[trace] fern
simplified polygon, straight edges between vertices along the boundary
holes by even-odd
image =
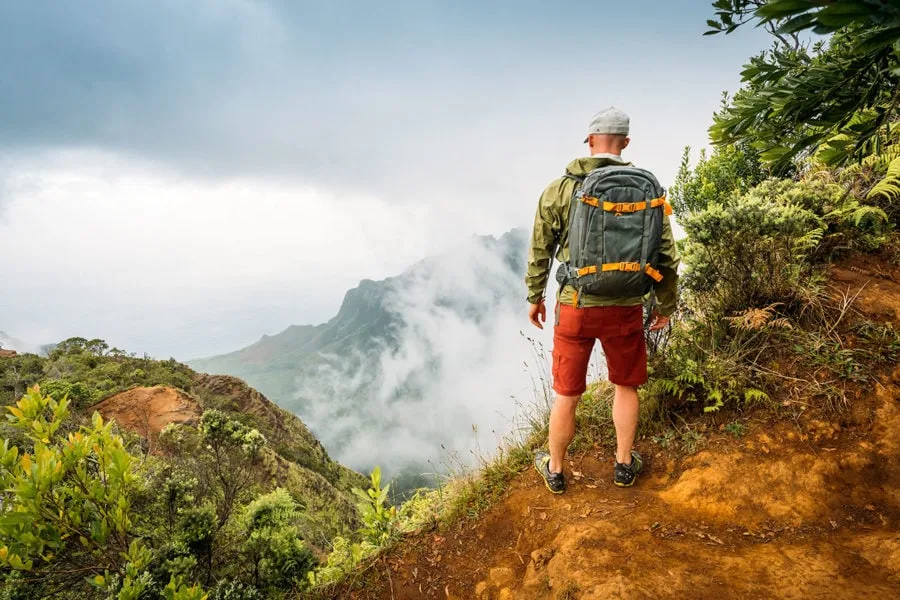
[[[748,330],[759,330],[769,327],[788,329],[792,329],[792,325],[787,318],[783,317],[775,318],[776,313],[775,309],[784,303],[773,303],[766,307],[762,308],[751,308],[744,311],[733,317],[726,317],[726,320],[739,329]]]
[[[717,389],[711,389],[707,395],[707,402],[712,401],[713,405],[708,405],[704,407],[704,413],[708,413],[717,411],[724,406],[724,396],[721,390]]]
[[[748,388],[744,390],[744,399],[746,403],[762,402],[769,401],[770,397],[764,391],[754,388]]]
[[[896,157],[889,163],[885,177],[872,188],[867,195],[867,199],[882,197],[891,202],[900,200],[900,157]]]
[[[860,228],[867,228],[880,233],[887,224],[889,220],[888,215],[880,208],[868,205],[861,205],[852,212],[851,217],[855,227]]]
[[[826,231],[826,227],[819,227],[812,230],[801,236],[794,241],[793,248],[796,253],[800,254],[804,254],[811,251],[819,246]]]

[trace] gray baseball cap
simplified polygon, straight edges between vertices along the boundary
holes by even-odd
[[[623,111],[615,107],[608,107],[596,113],[593,117],[588,129],[588,136],[596,134],[629,135],[630,120],[628,115]],[[586,137],[584,143],[588,143],[588,137]]]

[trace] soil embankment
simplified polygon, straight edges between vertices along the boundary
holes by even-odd
[[[184,423],[196,425],[202,412],[200,404],[176,389],[164,386],[134,388],[107,398],[93,407],[97,411],[106,419],[114,420],[121,427],[154,442],[162,429],[170,423]]]

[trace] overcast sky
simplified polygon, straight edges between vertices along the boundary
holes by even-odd
[[[321,323],[335,314],[345,290],[363,278],[383,278],[474,233],[497,235],[531,221],[539,192],[584,150],[581,142],[592,113],[613,103],[631,114],[633,142],[626,155],[670,185],[684,145],[700,148],[722,91],[738,88],[740,66],[768,43],[762,31],[747,29],[730,36],[701,37],[711,10],[708,0],[403,2],[315,2],[280,0],[96,0],[81,2],[33,0],[0,3],[0,308],[0,330],[36,345],[75,335],[103,338],[130,351],[185,360],[235,349],[292,324]]]

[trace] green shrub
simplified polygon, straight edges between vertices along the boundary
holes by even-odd
[[[676,215],[681,219],[693,213],[699,212],[712,205],[725,203],[733,194],[746,192],[765,178],[765,173],[760,164],[758,152],[748,146],[725,145],[715,148],[712,155],[707,157],[705,150],[701,151],[698,163],[692,170],[690,166],[690,147],[685,147],[680,168],[674,184],[669,191],[669,198]]]
[[[95,412],[90,425],[62,436],[62,427],[69,414],[69,400],[44,396],[36,386],[8,410],[10,423],[30,438],[31,450],[21,451],[4,440],[0,453],[0,565],[5,573],[24,572],[32,588],[43,584],[66,588],[79,597],[106,595],[122,600],[137,599],[152,591],[154,583],[150,570],[153,554],[135,534],[137,516],[131,505],[141,482],[136,475],[135,461],[125,448],[122,440]],[[174,581],[163,590],[165,597],[175,600],[191,600],[204,598],[199,587],[189,588]],[[16,577],[7,577],[7,583],[17,587]],[[88,579],[88,573],[102,573]]]
[[[246,534],[246,541],[242,549],[253,567],[253,579],[257,588],[263,589],[292,590],[307,584],[307,574],[316,564],[315,558],[302,539],[297,523],[300,516],[299,507],[286,490],[279,488],[256,499],[247,506],[243,519]]]
[[[795,182],[791,180],[771,179],[762,183],[748,193],[748,197],[771,201],[787,206],[798,206],[821,218],[826,230],[814,253],[814,258],[829,261],[836,250],[855,250],[871,251],[880,247],[885,241],[885,234],[889,228],[889,218],[882,209],[872,205],[862,203],[843,186],[833,183],[824,178]]]
[[[371,487],[365,491],[355,487],[352,491],[361,500],[357,505],[364,525],[361,532],[365,539],[376,546],[381,546],[387,543],[396,532],[397,518],[396,507],[386,505],[389,493],[390,485],[381,488],[381,474],[380,469],[377,465],[373,470],[370,477]]]
[[[795,204],[783,204],[764,191],[737,197],[724,205],[713,205],[685,219],[683,224],[688,237],[682,247],[686,268],[683,282],[689,306],[696,313],[730,315],[740,310],[793,300],[804,276],[809,272],[808,258],[826,230],[823,221],[810,211]]]
[[[40,385],[42,393],[57,399],[67,398],[76,407],[88,407],[95,403],[99,400],[99,394],[92,390],[82,382],[71,382],[64,379],[43,381]]]

